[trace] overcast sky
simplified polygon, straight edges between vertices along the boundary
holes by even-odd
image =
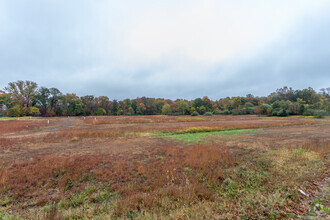
[[[183,0],[56,0],[0,0],[0,90],[10,82],[18,80],[31,80],[37,82],[39,86],[56,87],[65,93],[70,92],[80,95],[105,95],[113,99],[134,98],[144,96],[176,99],[181,98],[191,99],[208,95],[212,99],[249,94],[266,95],[275,90],[286,85],[295,89],[301,89],[310,86],[317,90],[330,86],[330,1],[325,0]]]

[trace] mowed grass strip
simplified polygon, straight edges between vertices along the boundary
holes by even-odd
[[[155,133],[155,136],[159,137],[172,138],[172,139],[186,143],[193,143],[200,142],[206,137],[220,135],[232,136],[236,136],[242,133],[256,132],[259,129],[244,129],[224,130],[214,130],[213,128],[203,127],[197,128],[199,127],[192,127],[194,128],[189,128],[179,132],[159,132]]]

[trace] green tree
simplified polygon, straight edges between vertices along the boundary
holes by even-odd
[[[181,114],[184,115],[187,113],[189,113],[189,105],[184,101],[182,100],[178,102],[178,107],[180,111]]]
[[[16,105],[13,107],[8,109],[8,116],[11,117],[17,117],[21,116],[21,109],[20,105],[16,104],[18,105]]]
[[[117,100],[113,100],[112,104],[111,113],[113,115],[117,115],[117,110],[118,112],[119,105]]]
[[[0,91],[0,110],[1,108],[1,107],[5,105],[7,107],[11,107],[12,98],[11,100],[10,95],[1,90]]]
[[[198,110],[199,114],[201,114],[202,115],[206,113],[206,110],[205,106],[201,106],[201,108],[200,106]]]
[[[169,104],[164,104],[166,105],[163,105],[161,112],[163,115],[168,115],[172,113],[172,112],[171,108]]]
[[[197,98],[192,102],[192,106],[196,109],[203,105],[203,100],[201,98]]]
[[[100,107],[99,107],[96,112],[96,113],[98,116],[102,116],[106,114],[106,110]]]
[[[131,107],[129,107],[128,110],[128,114],[131,115],[135,115],[135,112],[133,108]]]

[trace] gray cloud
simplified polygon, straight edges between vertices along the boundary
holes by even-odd
[[[82,95],[90,94],[97,95],[106,95],[112,98],[121,99],[142,96],[172,98],[185,98],[190,99],[206,95],[213,99],[229,96],[244,95],[251,93],[258,95],[266,95],[277,88],[287,85],[296,88],[304,88],[310,86],[316,89],[329,86],[330,78],[330,63],[328,59],[330,55],[330,33],[328,29],[330,25],[329,4],[317,12],[303,17],[277,39],[265,45],[258,52],[251,52],[251,56],[235,56],[227,60],[221,60],[209,64],[197,59],[187,57],[182,49],[174,49],[154,59],[146,59],[142,55],[134,57],[125,48],[129,45],[125,39],[126,29],[135,23],[128,20],[135,18],[127,14],[122,14],[125,10],[129,13],[135,14],[132,8],[125,7],[123,3],[102,1],[91,4],[88,0],[76,2],[72,1],[33,1],[37,4],[31,4],[31,1],[22,1],[18,4],[12,1],[5,1],[4,7],[6,12],[4,18],[0,16],[0,88],[4,87],[8,82],[27,79],[35,81],[44,86],[58,88],[64,92],[72,92]],[[174,6],[169,3],[157,7],[169,9]],[[143,7],[135,3],[134,7],[139,9]],[[116,12],[117,7],[123,9]]]

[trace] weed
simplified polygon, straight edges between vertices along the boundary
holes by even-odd
[[[68,179],[66,185],[64,189],[66,191],[74,186],[74,184],[72,180],[70,179]]]
[[[72,136],[71,141],[78,141],[78,137],[73,137]]]
[[[300,148],[296,149],[294,149],[293,152],[294,156],[297,156],[298,157],[304,154],[305,153],[304,149]]]

